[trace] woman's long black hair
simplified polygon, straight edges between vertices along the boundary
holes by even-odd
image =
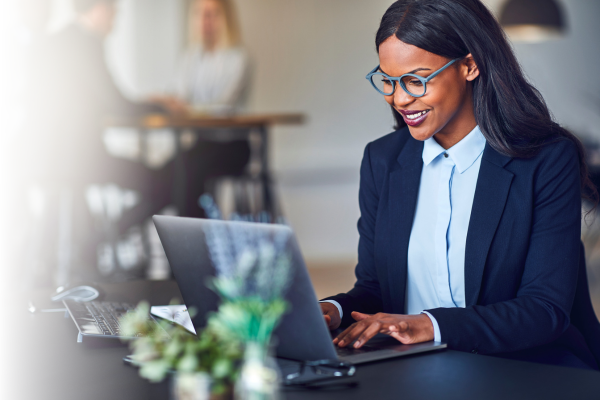
[[[393,35],[403,42],[449,59],[459,58],[471,53],[481,74],[472,82],[475,118],[489,145],[498,152],[513,157],[525,158],[535,155],[544,144],[564,137],[572,141],[578,150],[582,191],[582,196],[596,205],[598,201],[597,190],[589,178],[584,149],[580,141],[572,134],[554,121],[541,95],[526,79],[501,27],[487,8],[478,0],[399,0],[389,7],[383,17],[376,36],[377,51],[384,41]],[[392,108],[398,129],[407,126],[401,115]]]

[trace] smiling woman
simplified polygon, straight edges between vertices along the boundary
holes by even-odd
[[[411,127],[411,133],[417,140],[425,140],[436,134],[436,141],[445,148],[449,148],[458,142],[477,125],[474,113],[472,91],[469,85],[480,74],[472,55],[468,54],[432,79],[429,84],[429,95],[416,97],[407,91],[396,91],[392,94],[385,97],[387,102],[398,112],[403,116],[405,123]],[[392,36],[379,45],[379,52],[382,68],[394,75],[399,71],[402,75],[402,70],[413,70],[419,74],[425,74],[438,69],[440,65],[448,66],[446,58],[401,41],[396,36]],[[412,82],[411,87],[417,86]]]
[[[366,76],[392,107],[398,130],[367,145],[363,158],[359,198],[361,215],[358,225],[360,239],[355,288],[322,301],[321,306],[329,328],[348,327],[333,341],[338,345],[359,348],[378,333],[388,334],[403,343],[444,340],[451,349],[545,363],[597,369],[600,354],[593,354],[581,333],[587,325],[599,323],[592,314],[587,322],[572,322],[570,317],[578,279],[582,195],[597,203],[597,192],[589,179],[580,141],[552,120],[541,94],[527,82],[497,21],[479,0],[401,0],[394,3],[383,16],[376,38],[380,64]]]

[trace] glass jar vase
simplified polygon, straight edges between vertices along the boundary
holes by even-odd
[[[280,390],[281,372],[275,360],[270,353],[269,346],[255,342],[250,342],[245,345],[244,361],[235,388],[235,400],[280,400]]]

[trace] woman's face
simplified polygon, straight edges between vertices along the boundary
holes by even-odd
[[[435,139],[445,148],[453,146],[471,131],[476,125],[470,83],[478,74],[478,70],[470,54],[463,60],[459,60],[436,76],[427,83],[425,95],[418,98],[408,95],[399,85],[393,94],[385,97],[386,101],[396,109],[403,117],[409,127],[409,131],[415,139],[423,141],[435,135]],[[412,73],[426,77],[441,68],[451,60],[426,51],[415,46],[404,43],[392,35],[379,46],[380,70],[391,77],[398,77],[407,73]],[[415,118],[417,113],[424,113],[420,116]]]
[[[195,5],[194,16],[196,20],[196,24],[200,27],[200,34],[206,45],[212,46],[219,42],[220,36],[224,22],[224,17],[221,4],[215,0],[198,0]]]

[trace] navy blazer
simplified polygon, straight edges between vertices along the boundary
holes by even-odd
[[[564,355],[575,355],[593,368],[598,367],[579,331],[571,324],[569,318],[577,284],[580,245],[581,207],[579,162],[575,146],[571,141],[565,139],[548,144],[534,157],[525,159],[508,157],[497,152],[487,144],[483,153],[470,219],[465,252],[465,308],[441,308],[426,310],[437,319],[443,339],[451,349],[485,354],[494,354],[519,359],[556,363]],[[408,245],[414,217],[423,162],[422,158],[423,142],[414,139],[406,127],[367,144],[362,162],[359,198],[361,214],[358,225],[360,235],[358,263],[356,267],[357,282],[351,291],[328,298],[340,303],[344,311],[342,326],[353,323],[351,311],[405,314],[405,299]]]

